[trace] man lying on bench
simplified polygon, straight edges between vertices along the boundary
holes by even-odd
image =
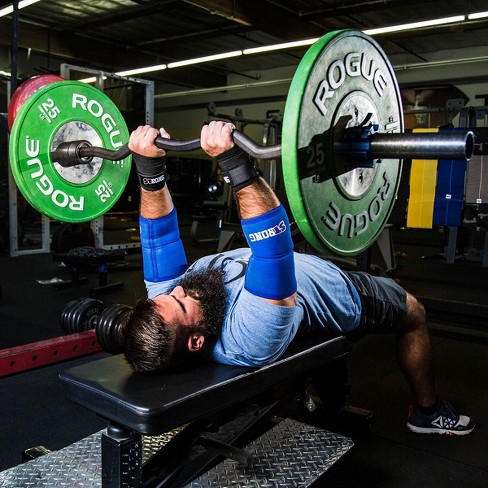
[[[430,339],[424,307],[410,294],[390,279],[359,272],[344,272],[330,262],[311,255],[294,253],[289,223],[285,210],[272,190],[261,177],[251,157],[233,144],[232,131],[236,128],[230,123],[212,121],[201,130],[201,145],[205,152],[218,160],[224,179],[234,190],[243,231],[250,248],[234,250],[199,259],[189,267],[180,238],[176,212],[165,179],[165,152],[153,143],[157,136],[170,137],[165,130],[142,125],[132,133],[129,144],[141,185],[140,227],[144,275],[149,297],[138,301],[122,333],[122,343],[128,363],[138,372],[153,372],[188,364],[199,357],[231,365],[260,366],[271,363],[282,355],[296,335],[322,331],[324,336],[345,335],[355,340],[371,332],[396,332],[399,363],[413,391],[415,404],[410,410],[407,426],[414,432],[464,435],[472,431],[475,425],[469,417],[457,414],[449,403],[438,398],[435,391]]]

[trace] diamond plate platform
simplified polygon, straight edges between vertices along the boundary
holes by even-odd
[[[233,488],[246,487],[264,488],[285,487],[307,487],[322,475],[344,454],[353,446],[353,441],[346,437],[339,435],[289,419],[285,419],[273,428],[245,447],[245,450],[257,458],[251,467],[240,465],[235,461],[227,459],[186,486],[193,488],[224,487],[232,486]]]
[[[101,487],[101,437],[106,430],[102,430],[62,449],[54,451],[35,459],[6,470],[0,473],[0,488],[26,488],[49,487],[86,488]],[[173,438],[180,429],[158,436],[144,436],[142,451],[143,463],[147,460]]]
[[[256,457],[256,462],[250,467],[244,467],[231,460],[226,460],[191,483],[190,487],[207,487],[232,486],[236,488],[243,486],[265,488],[278,487],[306,487],[319,477],[354,445],[351,439],[298,422],[286,419],[247,446],[246,450]],[[90,488],[102,486],[101,447],[102,430],[75,443],[4,471],[0,473],[0,488],[34,488],[43,487]],[[143,436],[143,463],[173,438],[182,429],[178,429],[159,436]]]

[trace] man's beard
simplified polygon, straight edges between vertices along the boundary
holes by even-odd
[[[215,269],[209,269],[199,272],[189,272],[178,283],[191,298],[199,301],[203,317],[198,330],[211,337],[216,337],[220,335],[224,318],[226,306],[226,293],[222,273]]]

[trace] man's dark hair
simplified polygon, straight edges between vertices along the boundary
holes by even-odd
[[[201,355],[189,351],[186,344],[190,334],[197,332],[208,338],[215,338],[220,334],[224,317],[226,305],[226,295],[222,273],[218,270],[210,268],[202,272],[191,272],[187,274],[178,282],[190,297],[200,302],[203,319],[193,327],[181,327],[173,326],[163,320],[152,299],[142,298],[138,300],[121,331],[120,342],[128,362],[136,372],[147,373],[192,366],[194,362],[200,360]]]
[[[162,320],[161,315],[157,312],[155,304],[151,299],[143,298],[137,301],[129,318],[122,331],[122,343],[125,356],[134,371],[144,373],[160,371],[166,369],[171,362],[177,348],[177,333],[175,329]]]

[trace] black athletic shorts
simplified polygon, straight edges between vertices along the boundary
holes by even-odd
[[[393,280],[389,278],[373,276],[367,273],[350,271],[345,273],[357,289],[362,303],[362,311],[361,320],[359,326],[347,336],[352,340],[356,340],[364,336],[369,333],[386,333],[395,332],[407,313],[406,306],[406,291]]]

